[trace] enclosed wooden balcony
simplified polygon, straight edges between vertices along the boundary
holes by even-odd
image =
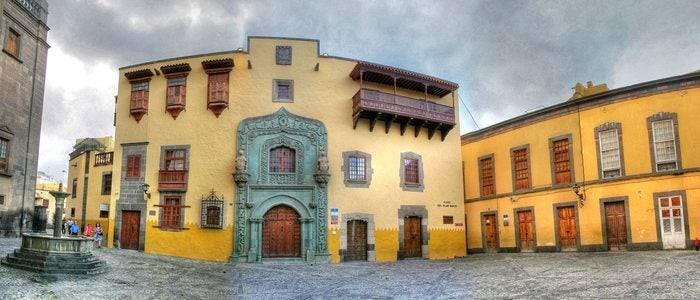
[[[413,127],[415,137],[418,137],[421,129],[425,127],[428,131],[428,138],[431,139],[436,131],[440,131],[442,140],[444,140],[447,134],[456,125],[455,118],[454,108],[428,101],[416,99],[368,89],[360,89],[353,98],[353,127],[355,129],[360,118],[368,118],[371,132],[373,131],[377,121],[383,121],[385,126],[385,132],[388,133],[393,123],[398,123],[400,128],[401,135],[403,135],[409,126]]]
[[[187,191],[188,175],[188,170],[159,170],[159,185],[158,187],[159,191]]]
[[[105,152],[103,153],[99,153],[95,155],[95,161],[94,166],[99,166],[112,165],[113,161],[113,152]]]

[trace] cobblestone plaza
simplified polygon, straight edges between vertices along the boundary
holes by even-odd
[[[97,256],[107,261],[110,268],[108,273],[91,277],[67,276],[56,277],[0,267],[0,299],[29,298],[88,299],[209,299],[246,298],[250,299],[367,298],[506,298],[631,298],[686,299],[700,296],[700,253],[692,251],[660,251],[605,253],[556,253],[471,255],[467,258],[441,261],[429,260],[406,260],[394,263],[358,263],[305,265],[291,263],[225,264],[150,255],[136,251],[103,249],[95,251]],[[0,252],[4,256],[20,245],[18,239],[0,239]]]

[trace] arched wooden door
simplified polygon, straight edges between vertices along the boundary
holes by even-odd
[[[360,220],[351,220],[347,222],[347,253],[345,257],[345,261],[362,261],[367,260],[367,222]]]
[[[263,257],[300,257],[301,251],[300,247],[301,237],[301,231],[299,219],[299,215],[293,208],[283,205],[272,207],[264,216],[263,231]]]

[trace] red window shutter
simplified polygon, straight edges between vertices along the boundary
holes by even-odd
[[[228,89],[229,73],[222,73],[218,74],[209,74],[209,95],[208,102],[224,102],[228,103]]]
[[[127,172],[126,177],[132,178],[136,178],[140,177],[140,155],[131,155],[127,156]]]

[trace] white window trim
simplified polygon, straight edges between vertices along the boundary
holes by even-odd
[[[674,171],[678,169],[678,158],[676,146],[676,139],[673,121],[672,119],[666,119],[664,120],[652,121],[652,130],[653,148],[655,160],[655,167],[657,172],[659,172],[659,165],[661,164],[673,162],[675,163],[675,167]],[[668,142],[672,142],[674,152],[673,153],[673,160],[660,160],[657,151],[657,146],[656,148],[658,142]],[[670,122],[671,124],[670,131],[672,138],[671,140],[661,141],[657,141],[655,126],[661,122]],[[669,171],[668,169],[663,171]]]
[[[601,178],[611,178],[618,177],[622,176],[621,167],[622,169],[622,162],[620,146],[619,139],[619,134],[618,129],[614,128],[598,132],[599,146],[599,151],[601,170]],[[603,156],[605,151],[610,151],[613,149],[603,150],[603,134],[609,132],[614,132],[614,139],[613,139],[617,146],[616,148],[617,154],[617,168],[606,168],[604,165],[604,160]],[[606,171],[613,171],[618,170],[619,172],[617,176],[610,177],[606,177],[605,174]]]

